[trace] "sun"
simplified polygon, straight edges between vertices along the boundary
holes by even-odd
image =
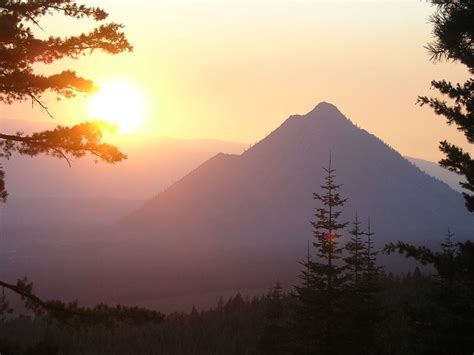
[[[137,130],[144,123],[145,115],[145,101],[142,93],[136,87],[129,83],[120,81],[114,81],[105,83],[99,86],[98,92],[92,95],[90,99],[89,112],[90,117],[94,119],[101,120],[117,125],[118,131],[123,132],[129,132]]]

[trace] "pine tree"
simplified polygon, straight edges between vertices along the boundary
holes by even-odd
[[[441,244],[441,247],[444,255],[451,257],[454,257],[456,247],[453,241],[454,234],[451,231],[449,227],[448,229],[444,240]]]
[[[374,246],[373,237],[375,234],[371,229],[371,223],[369,217],[367,228],[367,232],[364,233],[366,237],[364,254],[365,262],[364,279],[368,286],[370,286],[370,290],[374,290],[377,288],[377,284],[380,268],[377,264],[377,256],[378,252],[374,250]]]
[[[353,226],[350,232],[351,237],[349,241],[346,243],[345,248],[349,255],[349,256],[344,259],[346,263],[348,269],[351,275],[352,287],[357,288],[360,284],[360,279],[365,268],[364,266],[366,261],[364,254],[364,245],[362,237],[365,233],[361,229],[361,223],[358,219],[357,213],[355,219],[352,224]]]
[[[367,231],[364,233],[366,237],[364,248],[364,270],[362,278],[362,284],[360,288],[364,310],[362,320],[363,335],[361,341],[362,345],[361,348],[364,354],[372,354],[379,353],[377,347],[376,343],[378,326],[383,319],[383,312],[377,298],[377,294],[380,290],[380,273],[381,267],[377,265],[377,252],[374,248],[373,236],[375,235],[371,228],[371,223],[369,217],[367,227]]]
[[[351,327],[348,328],[351,338],[351,352],[354,354],[366,354],[377,353],[376,344],[376,328],[382,319],[381,310],[377,301],[377,294],[379,290],[379,268],[376,261],[377,252],[374,250],[372,237],[375,233],[372,232],[369,219],[366,233],[360,229],[361,223],[356,216],[351,233],[352,237],[346,245],[346,250],[350,256],[345,259],[352,281],[348,288],[348,292],[346,296],[346,302],[348,310],[348,314],[351,320]],[[361,238],[366,235],[365,239]]]
[[[323,194],[313,193],[314,199],[322,203],[322,207],[317,208],[315,213],[316,221],[312,222],[314,239],[313,244],[316,258],[314,260],[308,259],[302,263],[305,268],[301,276],[308,281],[305,285],[296,287],[296,292],[298,311],[300,318],[305,319],[304,323],[308,328],[301,335],[306,338],[300,339],[300,351],[307,354],[332,354],[341,353],[345,344],[343,331],[344,315],[344,289],[348,279],[345,273],[346,268],[340,261],[343,249],[339,244],[341,233],[348,223],[338,222],[341,213],[340,209],[344,204],[346,200],[342,198],[338,192],[341,186],[335,183],[335,169],[332,168],[330,158],[328,167],[323,169],[326,173],[325,184],[321,186]]]
[[[453,282],[456,270],[455,269],[455,264],[454,264],[456,252],[456,246],[453,240],[454,235],[448,227],[447,233],[444,240],[441,244],[441,256],[440,261],[443,265],[440,267],[444,270],[443,274],[443,278],[449,283]]]
[[[348,311],[347,318],[350,319],[350,326],[348,329],[347,335],[350,341],[352,352],[358,354],[363,333],[360,320],[365,310],[363,306],[363,299],[361,291],[362,285],[362,274],[365,269],[364,244],[362,240],[364,233],[361,229],[361,224],[356,213],[355,219],[352,223],[352,227],[349,233],[351,236],[349,240],[345,245],[345,250],[348,256],[344,259],[347,268],[349,279],[345,296],[345,303]]]
[[[431,22],[434,26],[433,32],[435,40],[431,43],[427,47],[434,61],[446,60],[461,63],[467,67],[471,76],[463,83],[453,84],[445,80],[435,80],[431,82],[432,87],[439,91],[444,97],[449,99],[451,103],[439,98],[429,98],[421,95],[418,99],[420,105],[429,105],[437,115],[444,116],[449,125],[454,124],[465,136],[469,144],[474,144],[474,80],[472,76],[474,72],[474,20],[474,0],[432,1],[437,7],[435,14],[431,18]],[[463,192],[467,209],[474,213],[474,161],[469,152],[445,140],[441,142],[439,147],[446,157],[440,161],[440,165],[452,171],[465,177],[466,181],[459,184],[467,191]]]

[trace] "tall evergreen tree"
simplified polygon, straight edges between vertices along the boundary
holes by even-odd
[[[313,244],[316,258],[302,263],[309,275],[303,274],[302,278],[310,280],[308,284],[296,288],[296,294],[299,306],[300,315],[306,320],[310,320],[307,325],[309,329],[303,334],[310,339],[301,339],[300,344],[304,344],[304,351],[308,354],[336,354],[342,352],[345,344],[343,331],[344,315],[344,289],[347,282],[346,267],[340,261],[343,249],[338,243],[347,224],[339,221],[340,211],[346,200],[341,197],[339,193],[340,185],[335,183],[335,171],[332,167],[330,158],[328,167],[322,169],[326,172],[325,184],[321,186],[323,194],[314,193],[313,198],[323,204],[315,212],[316,221],[312,222],[314,238]]]
[[[470,144],[474,144],[474,80],[472,76],[474,72],[474,0],[461,0],[445,1],[433,0],[437,7],[435,14],[430,19],[434,27],[433,32],[435,40],[431,43],[427,47],[434,61],[446,60],[461,63],[468,68],[471,77],[463,83],[454,84],[445,80],[433,80],[430,84],[445,97],[450,99],[450,103],[443,99],[420,96],[417,101],[422,105],[429,105],[437,115],[444,116],[449,125],[454,124],[465,136]],[[452,171],[465,177],[466,181],[459,184],[468,191],[463,192],[468,210],[474,213],[474,161],[469,152],[445,140],[441,142],[439,147],[446,157],[440,161],[440,165]]]
[[[346,245],[346,250],[349,255],[345,260],[351,276],[352,281],[348,289],[347,298],[348,314],[351,320],[351,327],[348,328],[351,338],[351,352],[354,354],[368,354],[377,353],[376,341],[376,336],[377,326],[382,319],[381,309],[378,304],[377,299],[377,294],[379,291],[379,285],[378,274],[380,269],[377,265],[376,257],[377,253],[374,249],[372,237],[375,233],[372,232],[369,219],[367,231],[361,231],[361,223],[356,216],[351,233],[352,237]]]
[[[362,299],[364,310],[363,309],[361,320],[363,331],[361,339],[361,348],[364,354],[378,354],[379,352],[377,341],[377,336],[378,326],[384,318],[383,311],[377,298],[380,288],[380,271],[383,268],[377,265],[377,256],[378,252],[374,249],[374,244],[373,237],[375,234],[371,228],[371,223],[369,218],[365,234],[366,238],[364,242],[364,270],[361,283],[360,292]]]
[[[356,213],[355,219],[352,223],[352,227],[349,232],[350,236],[349,240],[345,245],[345,250],[348,256],[344,258],[347,268],[349,280],[345,296],[345,303],[348,311],[347,318],[351,320],[347,333],[351,346],[352,351],[358,355],[363,331],[360,325],[360,320],[365,310],[363,306],[363,300],[361,291],[362,285],[362,275],[365,269],[364,244],[362,238],[364,232],[361,228],[361,224]]]

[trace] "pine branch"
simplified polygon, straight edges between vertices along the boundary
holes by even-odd
[[[103,122],[87,122],[70,127],[63,127],[59,126],[53,130],[39,132],[26,136],[19,133],[14,135],[0,133],[0,156],[9,159],[14,152],[23,155],[36,156],[40,154],[45,154],[64,159],[70,167],[71,165],[70,156],[78,158],[88,154],[93,155],[105,162],[113,164],[122,161],[128,157],[119,151],[117,147],[101,142],[104,129],[113,130],[113,127]],[[0,201],[5,202],[8,195],[5,186],[5,173],[0,168]]]
[[[88,153],[92,154],[104,161],[108,163],[115,163],[126,159],[126,156],[115,147],[111,145],[100,142],[102,137],[102,130],[106,128],[112,129],[112,127],[102,122],[86,122],[70,127],[66,127],[58,126],[56,129],[35,133],[29,136],[0,134],[0,147],[3,151],[3,156],[10,157],[13,151],[26,155],[34,156],[42,153],[54,155],[61,158],[65,158],[69,162],[66,155],[69,154],[75,157],[81,157]]]
[[[396,243],[390,243],[386,245],[383,252],[387,255],[397,252],[403,255],[407,258],[412,258],[418,261],[424,265],[429,264],[433,264],[436,258],[435,254],[428,248],[423,246],[414,246],[400,241]]]
[[[20,296],[25,302],[26,307],[39,317],[48,317],[63,324],[74,327],[79,327],[99,325],[112,326],[122,323],[138,325],[145,323],[152,323],[161,322],[165,317],[159,312],[137,307],[130,307],[119,305],[112,307],[104,304],[100,304],[92,308],[78,306],[77,302],[66,303],[56,300],[45,301],[33,293],[33,289],[32,284],[25,279],[19,279],[16,284],[10,284],[0,280],[0,287],[7,289]]]

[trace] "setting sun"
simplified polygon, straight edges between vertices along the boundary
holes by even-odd
[[[126,82],[109,82],[100,86],[98,92],[91,97],[89,110],[91,118],[96,119],[103,120],[117,125],[119,131],[126,132],[134,131],[143,124],[145,117],[145,104],[143,95],[136,87]]]

